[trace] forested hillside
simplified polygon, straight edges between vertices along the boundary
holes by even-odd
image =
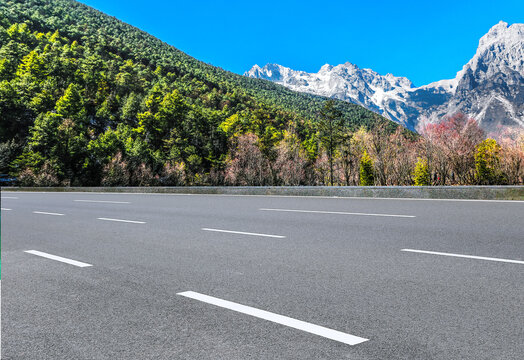
[[[201,62],[138,29],[72,0],[5,0],[0,3],[0,173],[16,176],[20,185],[54,186],[81,185],[125,186],[172,185],[414,185],[479,184],[520,184],[524,178],[524,135],[508,134],[497,142],[486,137],[475,121],[459,114],[421,128],[422,138],[359,106],[295,92],[267,81],[243,77]]]
[[[257,144],[266,160],[273,163],[277,156],[277,145],[291,132],[312,163],[319,154],[316,120],[326,99],[293,92],[269,82],[246,78],[203,63],[166,44],[142,31],[80,3],[69,0],[22,0],[0,2],[0,172],[11,172],[27,184],[122,185],[222,183],[228,154],[235,150],[238,136],[247,133],[255,135]],[[362,125],[368,127],[386,120],[358,106],[339,101],[334,106],[340,110],[347,129],[356,129]],[[270,183],[279,183],[274,176]]]

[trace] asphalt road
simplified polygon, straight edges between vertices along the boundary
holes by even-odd
[[[403,200],[243,196],[3,192],[1,201],[2,269],[2,359],[431,359],[523,359],[524,350],[524,202]]]

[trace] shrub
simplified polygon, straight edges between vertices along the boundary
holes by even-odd
[[[122,159],[122,155],[119,151],[103,169],[103,176],[101,182],[102,186],[126,186],[130,185],[131,180],[131,176],[129,171],[127,162]]]
[[[18,176],[18,180],[21,186],[33,186],[48,187],[65,185],[67,184],[61,184],[58,178],[57,172],[54,166],[50,162],[46,161],[40,170],[36,172],[29,168],[24,169]]]
[[[153,175],[152,169],[143,162],[136,167],[132,171],[130,179],[131,185],[136,186],[155,186],[159,179],[158,175]]]
[[[183,162],[176,163],[169,162],[165,162],[161,175],[159,182],[163,185],[170,186],[180,186],[184,185],[186,180],[185,171],[185,166]]]
[[[360,160],[360,185],[363,186],[372,186],[374,185],[374,181],[373,164],[372,160],[369,156],[365,150]]]
[[[422,158],[418,158],[413,175],[413,179],[415,187],[416,186],[429,186],[430,184],[430,177],[429,168],[427,160]]]

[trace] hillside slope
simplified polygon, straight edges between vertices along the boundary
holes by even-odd
[[[160,65],[164,73],[172,72],[177,79],[186,76],[203,82],[210,87],[214,87],[224,92],[241,91],[259,101],[272,106],[277,106],[286,111],[294,112],[307,119],[315,119],[325,100],[323,97],[299,93],[267,81],[256,80],[235,74],[202,62],[165,43],[149,34],[76,1],[70,0],[18,0],[2,2],[0,6],[0,14],[9,23],[27,23],[31,31],[50,32],[59,31],[61,35],[87,48],[95,48],[125,60],[130,59],[154,70]],[[363,125],[370,127],[379,119],[374,114],[359,106],[337,101],[337,106],[342,112],[349,126],[356,127]]]
[[[223,168],[226,158],[236,146],[236,138],[242,134],[255,134],[257,146],[270,164],[276,160],[276,146],[291,129],[308,152],[311,162],[317,155],[316,121],[327,98],[299,93],[264,80],[252,79],[228,72],[197,60],[141,30],[75,1],[69,0],[17,0],[0,2],[0,173],[9,172],[36,184],[149,184],[206,183],[221,182],[220,177],[210,178]],[[394,129],[395,124],[357,105],[337,101],[335,105],[341,112],[348,130],[385,124]]]

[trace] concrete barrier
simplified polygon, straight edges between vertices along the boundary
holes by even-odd
[[[3,187],[2,191],[63,192],[102,192],[125,193],[161,193],[184,194],[213,194],[236,195],[265,195],[288,196],[312,196],[335,197],[360,197],[383,198],[417,198],[440,199],[471,199],[494,200],[524,200],[524,186],[424,186],[420,187],[410,186],[384,186],[356,187],[337,186],[331,187],[327,186],[265,187],[226,187],[204,186],[189,186],[187,187]]]

